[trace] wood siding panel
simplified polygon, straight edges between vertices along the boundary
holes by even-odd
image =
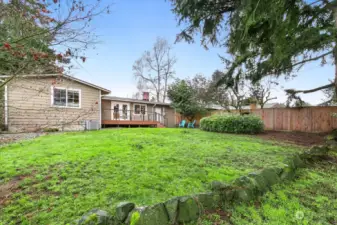
[[[113,110],[111,106],[111,101],[107,100],[102,100],[102,120],[111,120],[111,110]]]
[[[8,126],[10,131],[17,132],[33,131],[49,127],[56,127],[62,130],[80,130],[84,129],[84,120],[90,120],[99,121],[100,117],[99,100],[100,102],[100,91],[96,89],[68,79],[58,79],[50,77],[42,78],[34,78],[23,78],[15,79],[8,84]],[[51,105],[52,91],[52,86],[73,89],[81,89],[81,108],[64,108],[56,107]]]

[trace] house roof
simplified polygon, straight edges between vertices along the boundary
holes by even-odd
[[[109,94],[111,91],[107,89],[96,85],[80,79],[68,75],[62,74],[61,76],[64,78],[75,81],[82,84],[89,86],[102,91],[102,94]],[[35,75],[31,74],[33,75],[20,75],[20,77],[38,77],[36,78],[42,77],[40,78],[49,77],[56,77],[61,75],[59,74],[47,74]],[[0,78],[12,77],[11,76],[5,75],[0,75]]]
[[[127,98],[114,96],[102,96],[102,99],[107,100],[117,101],[126,102],[140,103],[147,104],[161,105],[170,106],[170,104],[168,103],[156,102],[140,100],[131,98]]]
[[[285,104],[281,103],[266,103],[264,106],[264,108],[285,108],[286,107]]]

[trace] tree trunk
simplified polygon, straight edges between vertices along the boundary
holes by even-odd
[[[336,39],[333,53],[335,68],[334,85],[335,89],[335,93],[337,93],[337,37],[335,37]],[[337,29],[337,7],[335,4],[333,8],[334,12],[335,22],[335,26]]]

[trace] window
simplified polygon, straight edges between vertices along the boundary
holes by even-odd
[[[146,109],[145,105],[141,105],[141,113],[144,114],[145,114],[146,110]]]
[[[80,90],[76,90],[63,88],[55,88],[55,86],[52,90],[52,105],[54,106],[67,107],[76,108],[80,108]]]
[[[69,107],[79,107],[79,91],[69,90],[67,92],[67,102]]]
[[[146,105],[135,104],[134,107],[134,114],[144,114],[142,115],[146,114]]]
[[[54,94],[53,98],[54,98],[53,104],[56,106],[66,106],[66,89],[60,89],[54,88],[54,93],[52,94]]]
[[[117,113],[119,112],[119,104],[115,104],[117,105],[114,105],[114,112]]]
[[[122,107],[123,118],[126,119],[128,114],[127,110],[128,106],[128,105],[123,104]]]

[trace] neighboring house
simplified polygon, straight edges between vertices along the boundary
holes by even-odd
[[[111,96],[102,96],[102,127],[117,126],[146,126],[163,127],[161,126],[170,127],[175,127],[175,110],[171,108],[169,103],[153,102],[149,101],[148,94],[146,91],[143,95],[143,100],[139,100],[130,98],[126,98]]]
[[[10,132],[27,132],[43,130],[50,128],[56,128],[59,130],[81,130],[93,128],[100,128],[101,124],[101,96],[111,93],[106,89],[76,78],[71,76],[54,74],[56,75],[42,75],[38,76],[32,75],[21,76],[10,81],[5,87],[5,105],[4,109],[5,113],[4,124]]]

